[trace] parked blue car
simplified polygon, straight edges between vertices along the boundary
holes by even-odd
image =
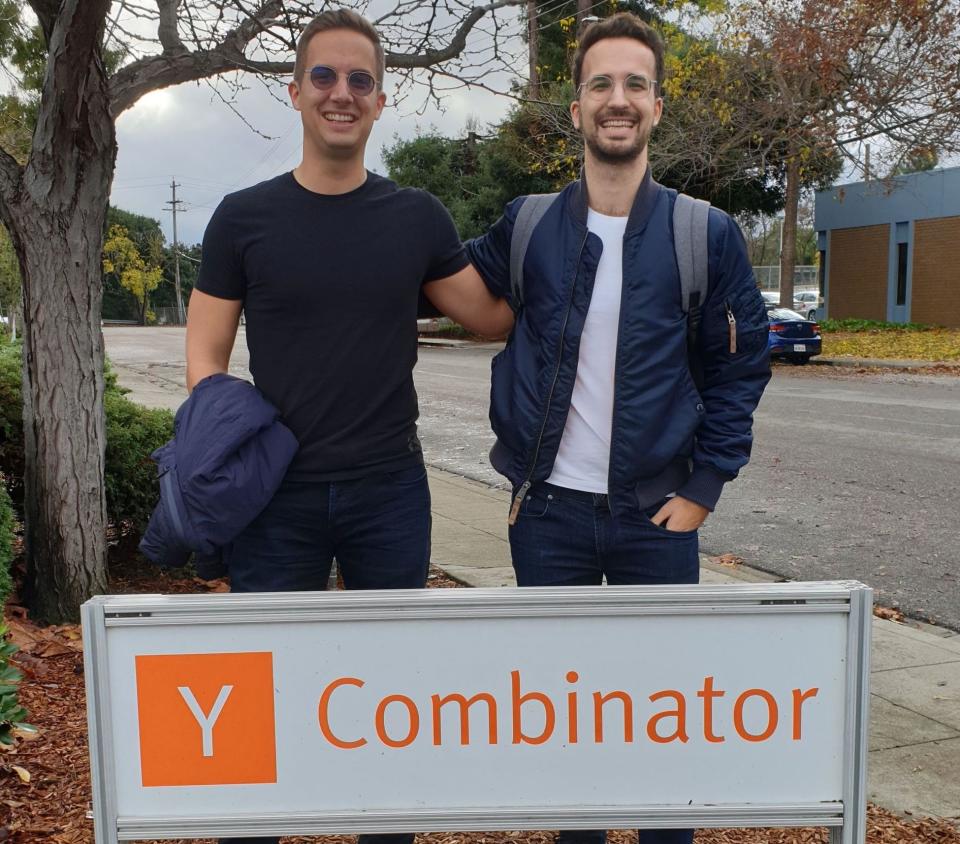
[[[807,320],[800,314],[789,309],[775,307],[768,310],[769,325],[768,346],[771,357],[781,357],[795,364],[800,365],[808,363],[810,358],[821,353],[821,340],[819,324]]]

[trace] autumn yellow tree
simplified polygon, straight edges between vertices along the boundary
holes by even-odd
[[[112,225],[109,230],[104,244],[102,263],[104,273],[113,274],[122,286],[133,294],[139,304],[141,325],[147,324],[151,315],[149,309],[149,293],[158,286],[162,278],[162,269],[159,261],[148,264],[141,255],[125,227],[118,225]],[[157,245],[150,243],[151,252],[159,249],[162,258],[162,244]]]
[[[770,80],[760,96],[749,98],[742,124],[776,138],[775,149],[785,168],[785,202],[782,246],[780,302],[787,307],[792,303],[798,204],[805,175],[825,155],[840,154],[850,168],[868,175],[868,149],[873,151],[874,171],[893,172],[901,162],[924,146],[940,153],[960,151],[960,4],[955,0],[797,0],[743,0],[731,9],[725,36],[732,47],[741,51],[749,75]]]

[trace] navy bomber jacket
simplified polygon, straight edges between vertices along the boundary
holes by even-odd
[[[220,560],[221,549],[241,532],[273,498],[299,445],[293,434],[280,420],[278,411],[250,382],[225,374],[214,374],[200,381],[175,414],[174,438],[151,455],[158,466],[161,496],[139,546],[145,557],[163,566],[183,566],[193,552],[197,554],[197,573],[208,578],[225,573]]]
[[[687,328],[673,243],[673,207],[677,193],[654,182],[648,169],[630,212],[623,242],[623,273],[608,484],[610,508],[615,513],[649,506],[673,491],[713,511],[723,487],[748,461],[752,443],[752,416],[770,376],[767,315],[738,226],[726,213],[711,207],[709,214],[709,291],[703,304],[697,351],[703,371],[702,389],[695,387],[688,360]],[[490,455],[494,467],[511,481],[518,500],[532,484],[549,478],[560,444],[576,377],[578,350],[602,247],[600,237],[587,231],[586,183],[579,179],[566,187],[535,228],[525,256],[523,302],[507,345],[493,360],[490,416],[497,443]],[[467,243],[469,257],[495,295],[511,298],[510,246],[513,227],[521,202],[515,199],[488,233]]]

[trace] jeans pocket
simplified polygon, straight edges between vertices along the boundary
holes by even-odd
[[[386,477],[397,486],[406,488],[419,485],[427,480],[427,471],[425,465],[416,465],[408,468],[386,473]]]
[[[555,495],[542,489],[534,488],[527,493],[522,503],[521,516],[529,518],[540,518],[546,515],[552,506],[559,502]]]
[[[646,508],[641,508],[641,513],[650,527],[658,533],[673,538],[688,538],[696,535],[698,529],[683,531],[673,530],[652,521],[653,517],[671,498],[665,498],[659,502]]]

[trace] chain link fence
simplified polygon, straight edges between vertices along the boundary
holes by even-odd
[[[159,307],[152,309],[155,316],[155,325],[180,325],[185,324],[186,312],[186,308],[184,308],[182,322],[178,312],[178,308],[174,306],[168,307]]]
[[[819,289],[819,267],[815,265],[803,265],[794,267],[794,292]],[[780,291],[780,265],[769,265],[767,266],[754,266],[753,270],[758,284],[763,291]]]

